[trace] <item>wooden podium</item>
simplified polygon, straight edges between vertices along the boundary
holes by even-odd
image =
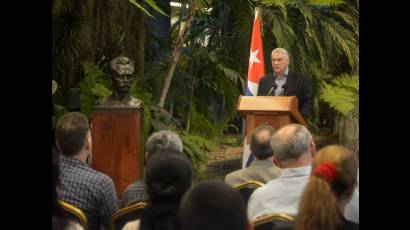
[[[141,178],[143,174],[144,146],[144,134],[143,107],[119,107],[95,106],[93,111],[92,124],[92,139],[93,143],[92,148],[93,155],[92,160],[92,167],[96,170],[102,172],[111,177],[114,183],[118,197],[121,198],[126,187],[130,184]]]
[[[298,110],[298,102],[297,97],[293,96],[243,96],[241,95],[238,102],[237,109],[242,115],[246,116],[246,128],[247,138],[246,143],[250,144],[251,134],[255,128],[262,124],[266,124],[271,126],[277,129],[290,123],[298,123],[307,126],[307,124],[302,116]]]

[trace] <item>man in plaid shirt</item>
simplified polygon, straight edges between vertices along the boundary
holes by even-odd
[[[84,114],[77,112],[71,112],[60,118],[56,126],[55,134],[57,146],[61,153],[59,161],[61,172],[58,190],[59,199],[71,204],[80,209],[87,215],[89,230],[100,229],[109,229],[112,214],[119,208],[114,185],[111,178],[104,174],[96,171],[89,167],[86,162],[91,153],[92,144],[90,130],[87,118]]]

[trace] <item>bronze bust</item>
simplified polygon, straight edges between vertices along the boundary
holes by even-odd
[[[100,104],[103,106],[110,106],[129,107],[127,106],[136,107],[140,107],[141,101],[131,96],[130,93],[131,86],[134,76],[134,64],[129,58],[125,57],[116,57],[110,61],[108,68],[108,75],[111,79],[113,84],[114,90],[114,94],[104,99]]]

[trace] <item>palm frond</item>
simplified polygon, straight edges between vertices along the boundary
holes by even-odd
[[[346,55],[349,64],[353,69],[357,67],[358,61],[358,48],[357,44],[354,39],[351,32],[342,27],[339,23],[330,18],[323,17],[321,21],[324,29],[331,37],[337,46],[340,53]]]
[[[345,0],[309,0],[308,3],[309,5],[320,6],[333,6],[345,3]]]

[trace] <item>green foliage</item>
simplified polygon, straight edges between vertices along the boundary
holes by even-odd
[[[210,138],[210,137],[214,137],[218,135],[226,128],[226,124],[219,124],[219,125],[212,122],[202,113],[198,112],[195,106],[194,105],[191,109],[191,122],[190,131],[197,134]]]
[[[160,9],[156,4],[154,0],[144,0],[146,4],[147,3],[150,6],[156,11],[164,15],[170,17]],[[151,14],[139,3],[135,0],[129,0],[129,2],[136,6],[139,9],[152,18],[156,18]]]
[[[225,136],[221,138],[217,138],[216,140],[219,146],[220,145],[228,145],[234,147],[239,147],[243,145],[243,144],[242,136]]]
[[[330,84],[324,83],[321,91],[320,98],[321,99],[338,112],[347,117],[350,113],[354,117],[358,117],[358,95],[359,91],[358,90],[359,82],[357,77],[351,77],[345,74],[332,80]]]
[[[180,136],[183,143],[183,149],[185,154],[189,157],[195,168],[199,168],[202,163],[206,162],[207,158],[207,154],[206,151],[208,151],[212,148],[212,144],[206,139],[200,136],[194,135],[189,135],[182,133],[181,132]]]
[[[53,34],[52,39],[52,72],[53,78],[62,85],[62,88],[70,88],[78,76],[80,59],[84,51],[87,50],[83,37],[81,35],[84,31],[84,17],[75,4],[67,0],[61,7],[53,10],[52,31]]]
[[[303,1],[290,0],[288,1],[264,0],[263,14],[264,34],[264,47],[269,51],[277,47],[283,47],[289,51],[291,62],[291,68],[303,73],[308,73],[309,67],[312,63],[319,61],[319,66],[323,69],[337,75],[342,72],[351,72],[357,68],[358,64],[358,14],[354,7],[344,1],[331,0]],[[266,62],[266,66],[270,69],[270,62]],[[265,57],[271,53],[267,51]]]
[[[81,112],[85,114],[89,118],[91,118],[93,106],[97,104],[99,99],[109,96],[113,93],[111,89],[111,81],[104,79],[104,73],[99,67],[92,63],[83,63],[84,73],[84,78],[79,84],[80,88],[80,92]]]

